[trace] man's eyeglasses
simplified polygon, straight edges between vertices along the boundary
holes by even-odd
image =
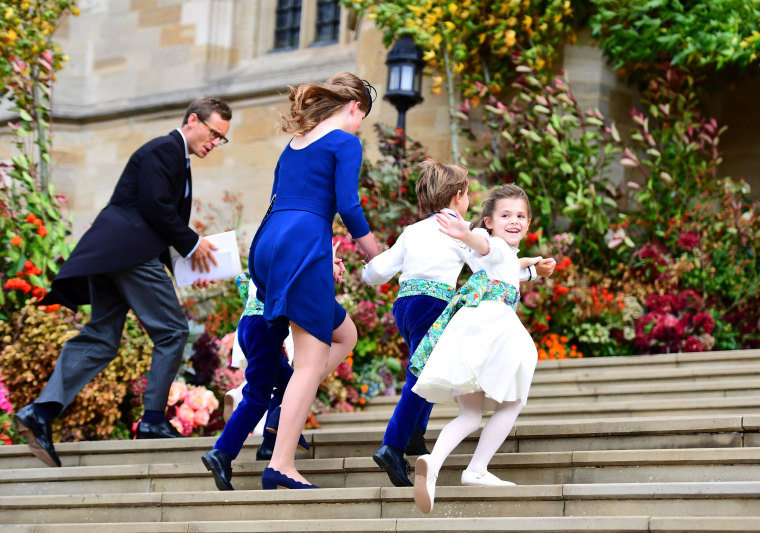
[[[208,123],[198,117],[198,120],[204,124],[208,129],[210,133],[212,140],[219,140],[218,145],[220,146],[225,144],[230,141],[223,135],[214,129],[210,127]]]

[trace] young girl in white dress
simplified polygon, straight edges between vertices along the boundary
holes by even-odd
[[[531,211],[527,195],[520,187],[510,184],[493,190],[487,198],[481,217],[473,224],[473,231],[462,218],[439,217],[442,232],[452,237],[470,242],[474,253],[470,263],[475,273],[458,292],[453,301],[430,330],[413,355],[410,363],[419,376],[414,392],[434,403],[457,398],[460,414],[442,429],[431,454],[419,457],[415,466],[414,496],[416,505],[424,513],[429,513],[433,507],[437,475],[445,459],[464,438],[479,428],[484,409],[494,411],[484,427],[471,461],[462,475],[463,485],[514,485],[488,472],[487,465],[509,434],[521,409],[525,405],[537,360],[537,352],[534,342],[513,310],[519,300],[519,269],[539,261],[541,257],[517,259],[518,246],[526,234],[530,223]]]

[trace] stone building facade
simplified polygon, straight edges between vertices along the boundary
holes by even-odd
[[[54,91],[54,131],[53,179],[58,193],[65,195],[74,221],[74,239],[79,237],[107,201],[129,155],[143,143],[180,125],[184,108],[193,97],[209,93],[229,101],[234,115],[228,136],[231,142],[204,160],[193,159],[194,198],[219,207],[225,190],[241,194],[244,207],[243,232],[250,237],[267,206],[277,156],[290,138],[278,131],[278,116],[288,109],[287,86],[309,81],[323,81],[333,73],[347,69],[368,80],[378,89],[378,100],[360,132],[370,157],[374,155],[373,123],[396,124],[396,110],[382,99],[386,74],[386,53],[375,25],[331,0],[80,0],[80,16],[65,20],[55,36],[70,59],[59,75]],[[637,93],[616,77],[589,38],[582,37],[578,44],[565,47],[562,63],[574,92],[584,106],[595,106],[625,129]],[[755,189],[760,188],[760,135],[754,125],[759,117],[755,106],[749,111],[741,108],[750,102],[750,89],[730,88],[714,100],[717,117],[739,125],[739,131],[726,133],[726,166],[731,174],[755,178]],[[432,157],[450,160],[446,97],[430,94],[428,77],[424,84],[424,102],[408,111],[407,120],[408,135],[423,142]],[[6,132],[0,145],[0,158],[9,157],[10,143]]]

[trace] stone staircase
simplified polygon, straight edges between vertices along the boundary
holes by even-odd
[[[469,437],[446,462],[440,474],[434,512],[424,516],[414,507],[412,489],[393,487],[372,460],[397,398],[376,398],[363,413],[322,415],[320,429],[304,432],[313,449],[299,456],[298,469],[324,489],[316,491],[260,491],[260,475],[266,464],[254,460],[259,437],[250,437],[233,467],[234,492],[219,492],[199,459],[213,444],[214,438],[150,441],[119,441],[63,443],[56,446],[64,467],[46,468],[22,446],[0,446],[0,532],[220,532],[224,531],[311,532],[513,531],[518,532],[715,532],[760,531],[760,350],[539,362],[529,401],[512,434],[489,466],[492,473],[518,483],[515,487],[462,487],[458,478],[476,444],[477,435]],[[430,448],[441,427],[457,413],[455,405],[435,406],[427,435]]]

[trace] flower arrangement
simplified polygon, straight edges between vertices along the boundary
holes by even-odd
[[[191,435],[193,431],[208,425],[212,414],[219,408],[219,402],[212,391],[208,390],[205,386],[198,386],[188,385],[181,381],[174,381],[171,386],[167,403],[167,416],[172,424],[182,435],[187,436]]]

